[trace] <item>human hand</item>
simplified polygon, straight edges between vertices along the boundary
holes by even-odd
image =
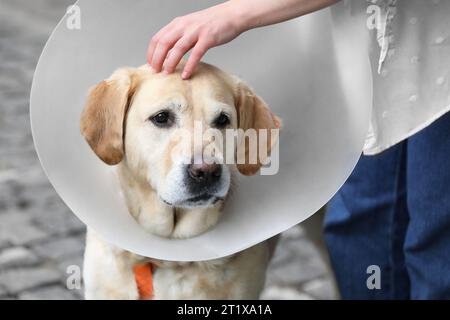
[[[244,1],[238,0],[228,0],[228,1],[204,10],[176,18],[166,26],[156,33],[149,45],[147,57],[148,62],[156,72],[163,71],[167,73],[172,73],[184,55],[192,49],[191,54],[182,72],[182,78],[187,79],[191,76],[200,60],[210,48],[224,44],[232,40],[245,31],[254,28],[281,22],[313,12],[333,4],[339,0],[248,0]]]
[[[172,73],[175,69],[185,54],[192,49],[190,56],[184,67],[182,74],[182,79],[189,79],[203,56],[210,48],[224,44],[234,39],[245,31],[243,20],[239,15],[237,8],[229,3],[226,2],[207,9],[176,18],[154,35],[148,47],[147,60],[148,62],[156,72]]]

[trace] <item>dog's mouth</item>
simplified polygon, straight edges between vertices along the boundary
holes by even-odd
[[[165,203],[170,206],[185,208],[189,208],[202,207],[213,205],[220,201],[224,200],[224,198],[223,197],[219,197],[215,195],[207,193],[204,193],[199,195],[178,201],[173,203],[168,201],[161,197],[161,200]]]

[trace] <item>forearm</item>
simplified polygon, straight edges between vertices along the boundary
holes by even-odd
[[[150,42],[147,55],[147,61],[155,71],[160,72],[163,68],[166,73],[171,73],[175,71],[176,67],[187,52],[192,49],[191,55],[185,65],[182,74],[182,79],[188,79],[203,56],[209,49],[226,43],[234,39],[242,33],[251,29],[267,25],[278,23],[316,11],[333,4],[340,0],[229,0],[209,8],[176,18],[156,33]]]
[[[339,1],[340,0],[230,0],[222,4],[232,11],[244,31],[254,28],[274,24],[295,18],[321,9],[331,5]]]

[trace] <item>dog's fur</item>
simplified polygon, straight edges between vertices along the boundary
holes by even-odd
[[[280,120],[272,114],[264,102],[243,82],[210,65],[201,64],[192,78],[187,81],[181,80],[180,69],[170,75],[153,73],[149,66],[119,69],[108,79],[95,86],[90,92],[81,119],[81,130],[88,143],[99,158],[109,165],[117,165],[117,171],[130,212],[139,224],[149,232],[163,237],[184,238],[196,236],[214,227],[219,220],[224,202],[233,184],[233,176],[237,174],[252,175],[259,170],[261,163],[253,164],[223,165],[221,179],[214,191],[214,197],[194,203],[188,199],[191,195],[184,182],[183,154],[180,147],[184,140],[175,134],[174,128],[159,128],[147,120],[162,110],[170,109],[176,116],[176,127],[192,132],[194,119],[201,121],[206,129],[211,127],[214,119],[223,112],[230,116],[228,128],[257,129],[272,129],[280,127]],[[151,260],[157,267],[154,273],[154,299],[257,299],[264,285],[266,269],[274,248],[275,239],[271,239],[232,256],[211,261],[182,263]],[[88,229],[84,265],[85,295],[87,299],[139,299],[138,291],[133,274],[133,265],[149,260],[108,244],[92,231]],[[216,154],[217,160],[223,160],[223,156]],[[269,148],[275,141],[269,141]]]

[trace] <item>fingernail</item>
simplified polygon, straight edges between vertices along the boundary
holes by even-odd
[[[188,77],[188,72],[184,71],[182,74],[182,78],[186,80]]]

